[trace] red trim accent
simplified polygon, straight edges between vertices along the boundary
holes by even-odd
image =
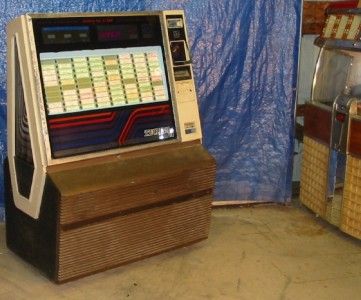
[[[106,112],[108,113],[100,113],[84,115],[80,116],[65,117],[53,119],[52,119],[48,122],[51,124],[58,123],[71,121],[74,120],[78,120],[90,118],[104,117],[108,116],[112,114],[111,112]]]
[[[52,129],[65,128],[70,127],[74,127],[86,125],[104,123],[113,121],[116,115],[114,112],[112,113],[107,113],[107,116],[102,118],[94,118],[93,115],[87,116],[82,116],[84,119],[87,118],[89,119],[87,120],[75,122],[66,123],[56,124],[51,124],[49,121],[50,125],[51,130]],[[65,122],[69,119],[63,118],[62,117],[62,121]]]
[[[140,108],[132,112],[125,125],[123,130],[118,139],[118,141],[120,145],[124,144],[128,136],[130,131],[136,120],[142,117],[161,115],[169,114],[171,110],[169,105],[159,105],[161,106],[142,108]]]
[[[340,9],[345,8],[357,8],[358,3],[359,2],[354,0],[352,1],[339,1],[331,4],[330,3],[329,8],[335,9],[334,8]]]

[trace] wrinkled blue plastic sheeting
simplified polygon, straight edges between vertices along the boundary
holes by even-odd
[[[174,0],[165,5],[163,0],[147,0],[146,8],[155,9],[171,9],[184,8],[186,13],[203,124],[204,144],[217,160],[216,198],[220,200],[250,200],[284,202],[289,200],[291,195],[294,113],[299,41],[301,1],[266,0],[250,1],[228,0],[204,0],[198,1]]]
[[[0,75],[0,148],[1,160],[6,156],[6,37],[5,26],[9,20],[28,12],[76,12],[99,11],[185,9],[196,80],[203,124],[204,144],[217,160],[216,199],[231,199],[285,202],[290,198],[293,148],[293,113],[295,101],[295,95],[301,1],[266,0],[250,1],[228,0],[173,0],[168,2],[163,0],[101,1],[86,1],[52,0],[46,1],[0,0]],[[3,186],[1,180],[0,191],[3,195]],[[4,199],[0,199],[1,207]]]

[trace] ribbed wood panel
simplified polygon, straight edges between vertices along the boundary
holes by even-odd
[[[188,197],[203,191],[212,190],[214,186],[215,168],[215,161],[200,144],[185,146],[176,144],[169,148],[157,152],[143,151],[143,156],[139,153],[135,156],[122,156],[110,161],[95,165],[87,164],[77,168],[61,170],[54,170],[48,174],[61,194],[59,205],[60,225],[71,225],[75,223],[88,222],[97,218],[106,217],[110,214],[132,210],[138,210],[167,201],[174,201],[180,197]]]
[[[120,155],[111,161],[107,161],[103,163],[93,164],[92,161],[88,161],[78,168],[68,169],[64,169],[53,168],[49,171],[49,175],[57,186],[63,197],[74,196],[82,193],[93,192],[99,190],[111,188],[118,185],[122,182],[129,185],[136,185],[147,177],[154,178],[159,178],[166,174],[173,174],[181,170],[200,169],[216,164],[214,160],[200,144],[185,147],[180,144],[174,144],[172,148],[168,148],[161,151],[154,152],[149,149],[137,152],[135,156],[125,155]]]
[[[357,238],[361,239],[361,159],[350,155],[347,155],[347,161],[344,192],[342,205],[341,212],[341,230]]]
[[[165,174],[155,174],[153,177],[149,176],[137,179],[134,183],[124,180],[119,180],[119,184],[111,188],[99,190],[94,192],[83,193],[76,195],[63,198],[60,204],[60,224],[69,224],[107,215],[112,213],[160,203],[166,201],[192,193],[213,189],[215,172],[215,166],[212,162],[208,167],[201,169],[176,170],[171,173]]]
[[[59,236],[59,256],[58,281],[61,282],[113,267],[149,256],[207,238],[209,229],[211,204],[211,195],[153,208],[116,217],[102,221],[67,230],[60,229]]]
[[[326,217],[326,209],[327,205],[326,198],[328,164],[329,150],[326,146],[305,135],[304,140],[302,163],[300,186],[300,198],[301,202],[316,213],[323,217]]]

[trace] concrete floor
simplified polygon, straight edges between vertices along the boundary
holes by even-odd
[[[361,242],[349,237],[317,218],[307,210],[294,206],[287,207],[273,205],[248,208],[214,209],[209,240],[193,246],[168,253],[59,286],[51,283],[34,269],[7,250],[4,240],[4,226],[1,224],[0,239],[0,299],[166,299],[326,299],[361,299]]]

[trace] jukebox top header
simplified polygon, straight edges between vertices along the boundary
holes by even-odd
[[[321,49],[316,67],[314,78],[312,93],[312,101],[320,103],[332,107],[335,100],[338,96],[344,95],[351,97],[361,97],[361,24],[361,9],[327,9],[327,18],[321,35],[315,42]]]
[[[349,48],[361,48],[361,44],[359,43],[361,38],[361,9],[356,8],[352,9],[342,9],[330,8],[326,11],[327,17],[323,29],[322,33],[315,43],[321,47],[325,42],[331,43],[334,47]]]
[[[39,51],[53,51],[64,49],[64,44],[67,50],[72,50],[86,48],[95,48],[121,46],[125,47],[151,45],[158,45],[162,43],[162,34],[160,28],[160,20],[159,16],[152,15],[138,16],[109,16],[89,17],[85,14],[74,17],[69,17],[57,18],[56,15],[49,18],[36,18],[36,14],[32,17],[36,41]]]

